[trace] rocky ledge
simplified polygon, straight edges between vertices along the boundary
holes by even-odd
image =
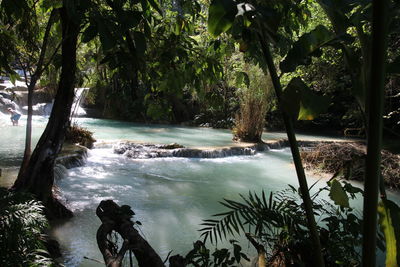
[[[126,141],[114,145],[114,153],[123,155],[130,158],[141,159],[151,158],[174,157],[197,158],[219,158],[233,156],[253,155],[260,151],[268,150],[269,149],[268,145],[263,143],[259,144],[251,144],[242,146],[238,146],[215,148],[189,148],[175,143],[166,145],[162,144],[134,143],[136,142]]]
[[[238,143],[237,145],[228,147],[201,148],[193,148],[185,147],[176,143],[168,144],[162,144],[140,143],[132,141],[123,141],[113,145],[114,153],[123,155],[129,158],[138,159],[160,158],[171,157],[198,158],[220,158],[234,156],[249,156],[257,154],[257,152],[265,151],[273,149],[282,149],[289,146],[289,142],[285,139],[278,140],[274,140],[260,143]],[[318,141],[300,140],[298,142],[299,146],[303,148],[303,150],[314,147],[319,144],[323,143],[325,144],[336,143],[333,141]],[[108,146],[111,144],[99,144],[95,147]]]

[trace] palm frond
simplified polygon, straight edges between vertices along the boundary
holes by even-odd
[[[287,194],[278,192],[277,194],[270,193],[268,198],[263,190],[260,196],[255,193],[249,192],[247,196],[240,195],[242,202],[225,199],[219,203],[228,209],[228,211],[212,215],[214,219],[205,220],[201,225],[206,226],[199,230],[204,243],[209,239],[211,243],[216,243],[220,240],[226,239],[228,235],[234,236],[246,232],[245,227],[250,232],[254,231],[255,236],[261,236],[270,233],[278,228],[294,228],[295,224],[291,217],[285,211],[291,208],[289,204],[294,198],[286,196]]]

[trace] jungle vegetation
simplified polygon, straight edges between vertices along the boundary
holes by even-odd
[[[399,266],[399,207],[386,198],[380,171],[382,134],[399,136],[400,55],[399,14],[400,6],[398,1],[339,0],[244,1],[228,0],[163,0],[2,0],[0,4],[0,75],[8,76],[13,80],[20,79],[15,70],[23,70],[29,93],[29,107],[36,90],[44,90],[55,98],[54,107],[45,130],[35,149],[31,153],[30,136],[31,127],[28,119],[24,160],[17,179],[12,189],[14,193],[28,192],[43,204],[48,218],[72,217],[72,213],[59,202],[53,194],[55,160],[62,147],[68,129],[75,87],[90,87],[85,106],[97,110],[97,116],[134,121],[179,123],[183,122],[218,127],[232,127],[236,138],[243,141],[259,142],[264,126],[286,129],[300,188],[268,197],[252,195],[243,198],[245,204],[227,201],[222,203],[232,211],[217,216],[232,216],[205,222],[204,236],[215,241],[230,232],[241,232],[241,227],[250,225],[254,230],[249,236],[262,261],[285,264],[296,263],[312,266],[344,264],[375,266],[378,212],[383,235],[378,235],[386,244],[386,266]],[[359,191],[333,179],[328,189],[337,207],[323,207],[310,194],[295,135],[294,128],[327,127],[332,129],[363,128],[367,137],[367,146],[363,216],[355,216],[345,200]],[[211,263],[209,251],[202,242],[196,242],[194,248],[180,264],[217,265],[231,265],[247,257],[233,240],[233,257],[228,250],[217,250]],[[315,215],[327,212],[326,227],[317,226]],[[121,256],[117,253],[104,258],[119,267]],[[339,250],[327,241],[341,243],[350,249]],[[298,194],[302,202],[294,202],[291,193]],[[353,249],[358,246],[363,249],[360,257]],[[132,217],[130,209],[125,207],[126,216]],[[304,247],[311,248],[312,253],[304,251]],[[382,198],[378,204],[378,190]],[[296,255],[286,252],[297,251]]]

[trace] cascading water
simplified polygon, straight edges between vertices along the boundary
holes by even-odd
[[[88,92],[89,88],[75,88],[75,97],[72,105],[71,114],[72,117],[79,117],[84,116],[87,114],[85,110],[81,107],[82,101],[83,101],[85,97],[87,92]]]

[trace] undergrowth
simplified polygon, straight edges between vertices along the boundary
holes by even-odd
[[[212,219],[204,220],[204,228],[200,230],[204,242],[209,241],[214,244],[222,240],[227,240],[230,236],[245,235],[257,249],[259,255],[265,256],[267,266],[313,266],[313,252],[305,214],[299,191],[290,185],[289,189],[267,195],[264,191],[260,194],[250,193],[246,196],[241,195],[241,201],[236,201],[225,199],[220,203],[225,207],[225,211],[214,215]],[[360,214],[349,206],[349,199],[354,199],[362,190],[354,187],[345,182],[341,185],[337,180],[332,180],[327,187],[322,188],[312,195],[314,214],[320,222],[318,226],[324,258],[326,266],[360,266],[361,255],[360,257],[362,219],[360,219]],[[328,190],[334,203],[323,199],[319,196],[320,192]],[[378,236],[378,246],[383,249],[382,237]]]
[[[47,226],[47,220],[43,213],[43,205],[26,194],[16,193],[12,193],[1,187],[0,189],[0,266],[26,267],[47,266],[55,266],[45,247],[44,242],[45,237],[42,233]]]

